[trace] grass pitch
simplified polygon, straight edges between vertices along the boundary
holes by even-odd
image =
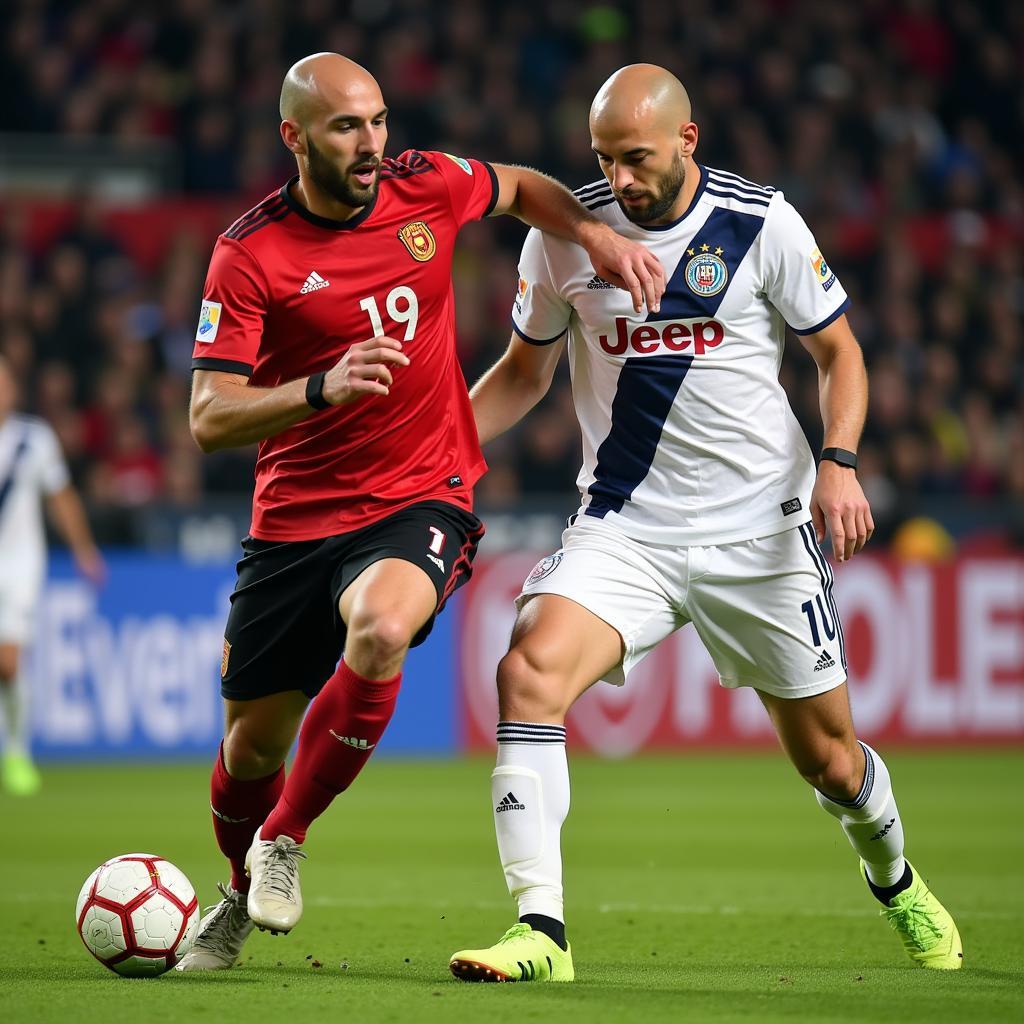
[[[73,927],[75,897],[87,874],[106,857],[135,850],[159,853],[187,871],[204,905],[213,901],[215,881],[226,877],[209,828],[207,767],[49,767],[41,796],[23,802],[0,796],[5,835],[0,845],[0,1018],[5,1022],[241,1022],[286,1021],[518,1022],[573,1017],[582,1021],[929,1021],[1024,1021],[1024,842],[1021,751],[889,754],[913,859],[958,921],[967,958],[961,972],[927,972],[910,965],[859,878],[855,856],[838,828],[778,754],[691,755],[612,762],[573,758],[573,810],[564,833],[569,936],[574,946],[577,980],[573,985],[466,985],[450,978],[446,960],[459,947],[491,944],[514,919],[494,850],[487,761],[427,762],[377,761],[312,830],[302,876],[307,910],[299,927],[287,938],[254,933],[238,969],[133,982],[115,977],[87,955]]]

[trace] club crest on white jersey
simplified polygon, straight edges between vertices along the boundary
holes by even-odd
[[[584,249],[533,229],[524,244],[512,317],[515,330],[529,344],[550,344],[567,335],[575,405],[583,436],[583,465],[578,480],[582,498],[580,514],[600,518],[638,539],[671,544],[723,544],[766,535],[799,525],[782,507],[799,494],[806,509],[814,475],[814,460],[778,379],[787,322],[798,335],[817,332],[839,317],[849,304],[846,294],[801,217],[781,193],[727,172],[700,166],[698,189],[688,209],[674,223],[644,227],[626,219],[605,180],[577,190],[579,200],[624,236],[645,243],[663,263],[668,285],[658,313],[635,314],[627,291],[594,287],[594,271]]]

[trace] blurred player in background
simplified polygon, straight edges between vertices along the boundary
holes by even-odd
[[[572,243],[531,230],[522,253],[510,348],[471,392],[480,440],[485,443],[517,422],[547,390],[568,334],[575,404],[583,435],[582,505],[563,535],[563,548],[539,564],[525,581],[509,651],[498,667],[498,751],[491,792],[500,859],[521,916],[495,946],[455,953],[451,971],[465,980],[573,980],[574,970],[564,925],[560,832],[571,802],[563,720],[573,702],[598,679],[618,683],[662,639],[692,621],[727,687],[756,687],[787,755],[857,850],[866,882],[913,960],[925,968],[960,968],[961,944],[954,922],[904,857],[904,831],[884,761],[854,733],[847,692],[845,648],[828,563],[818,548],[828,526],[835,558],[842,563],[861,550],[873,531],[871,513],[855,474],[857,447],[866,414],[867,382],[861,351],[846,320],[847,296],[797,211],[776,191],[694,162],[698,133],[682,83],[662,68],[641,64],[622,69],[606,82],[592,104],[589,129],[605,178],[576,192],[597,215],[659,256],[670,278],[660,312],[642,319],[627,307]],[[778,379],[787,322],[817,362],[825,445],[817,467]]]
[[[71,483],[58,439],[46,421],[14,412],[18,402],[16,381],[6,359],[0,355],[0,700],[5,724],[0,775],[4,789],[14,795],[29,796],[39,789],[40,777],[30,755],[29,698],[24,681],[24,651],[33,638],[37,606],[46,571],[46,542],[43,505],[68,546],[81,573],[98,585],[105,574],[103,561],[93,540],[79,496]]]
[[[464,379],[456,359],[451,267],[455,236],[463,223],[505,212],[581,244],[598,273],[630,289],[635,309],[656,307],[665,283],[657,258],[596,219],[560,185],[536,172],[414,150],[386,160],[387,110],[376,81],[363,68],[336,54],[318,54],[298,62],[287,74],[281,94],[282,139],[297,160],[299,175],[233,224],[218,240],[210,265],[196,340],[191,420],[194,437],[205,451],[260,442],[251,534],[246,538],[226,630],[222,669],[227,728],[211,782],[215,834],[233,872],[223,900],[204,918],[198,942],[179,970],[230,968],[254,924],[276,932],[289,932],[303,912],[297,869],[308,827],[359,773],[381,738],[395,707],[406,650],[424,640],[444,602],[467,577],[483,527],[472,513],[472,486],[485,470]],[[298,753],[286,782],[283,764],[302,722]]]

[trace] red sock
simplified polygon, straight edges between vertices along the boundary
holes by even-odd
[[[261,837],[268,840],[285,834],[299,843],[304,842],[308,826],[327,808],[334,798],[352,783],[369,758],[393,714],[400,686],[401,674],[387,680],[370,680],[356,674],[343,661],[311,705],[301,728],[296,758],[280,799],[262,826]]]
[[[260,779],[248,781],[232,778],[223,763],[223,743],[217,755],[211,779],[211,806],[214,830],[219,847],[230,862],[232,870],[231,886],[237,892],[249,892],[249,879],[244,870],[244,860],[256,831],[277,803],[285,784],[285,773],[283,764],[275,773]]]

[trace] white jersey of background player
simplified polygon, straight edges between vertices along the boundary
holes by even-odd
[[[591,272],[576,248],[532,231],[524,247],[509,350],[471,391],[480,438],[484,443],[512,425],[547,392],[559,354],[568,345],[575,405],[583,433],[582,505],[563,535],[563,548],[541,561],[524,584],[509,652],[498,666],[498,753],[491,794],[501,862],[521,919],[494,947],[461,951],[452,958],[452,973],[469,980],[572,980],[573,967],[564,927],[559,831],[570,806],[563,717],[575,699],[598,679],[622,683],[633,665],[670,633],[692,622],[726,686],[755,686],[791,760],[844,830],[911,957],[925,967],[960,967],[960,941],[954,923],[903,856],[904,831],[883,759],[856,739],[847,696],[842,629],[831,592],[832,574],[818,547],[828,523],[835,557],[843,562],[862,548],[872,532],[871,515],[852,465],[866,410],[866,377],[861,352],[843,314],[849,300],[801,218],[779,192],[694,162],[698,133],[683,86],[662,68],[634,64],[605,82],[591,109],[591,137],[606,179],[576,193],[627,238],[641,239],[660,257],[668,282],[660,306],[641,316]],[[825,444],[818,470],[777,378],[787,322],[818,362]]]
[[[35,612],[46,571],[46,542],[43,509],[44,501],[61,533],[68,542],[80,570],[97,583],[103,577],[103,563],[95,547],[77,493],[73,489],[59,443],[51,428],[42,419],[15,414],[16,386],[7,361],[0,357],[0,691],[6,727],[0,778],[5,788],[16,795],[27,795],[39,788],[39,778],[29,756],[26,694],[19,677],[22,650],[32,639],[35,623]]]

